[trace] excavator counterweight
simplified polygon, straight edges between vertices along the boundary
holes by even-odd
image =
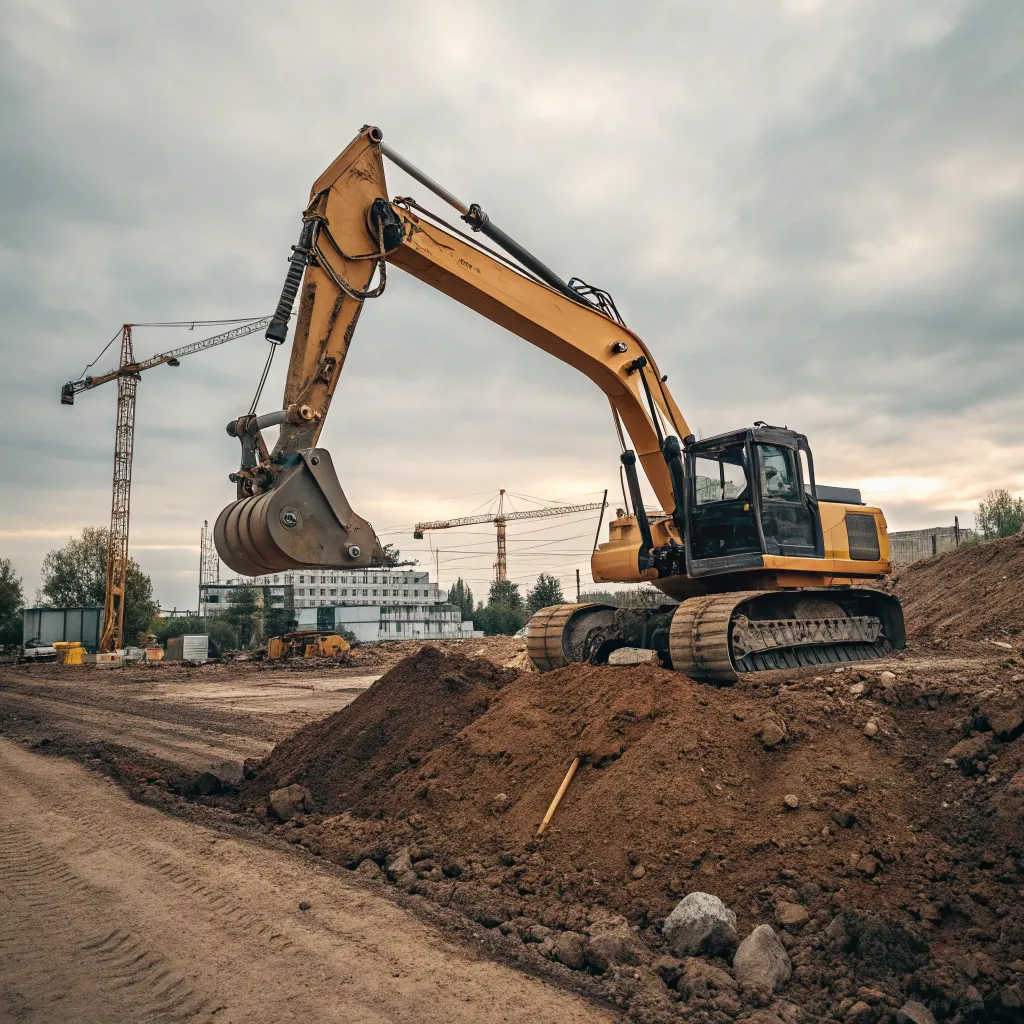
[[[903,617],[897,600],[860,583],[882,579],[891,570],[885,520],[881,510],[863,505],[858,491],[817,485],[810,445],[801,433],[763,423],[698,441],[690,431],[649,348],[625,325],[610,295],[575,278],[565,281],[492,222],[477,204],[466,204],[384,144],[380,130],[366,126],[313,185],[276,314],[266,332],[271,344],[283,344],[295,297],[300,305],[281,411],[240,417],[227,428],[243,444],[236,499],[219,516],[214,536],[222,559],[241,574],[258,575],[287,568],[356,567],[380,564],[384,554],[370,524],[351,511],[327,451],[316,447],[364,301],[383,295],[390,266],[399,268],[587,375],[607,396],[620,446],[620,463],[633,508],[610,522],[608,539],[594,550],[591,572],[596,583],[650,583],[666,594],[665,606],[633,611],[601,605],[561,605],[539,611],[527,626],[529,654],[538,668],[549,671],[574,661],[604,662],[616,647],[653,649],[662,663],[698,678],[727,682],[744,673],[876,658],[904,647]],[[470,234],[453,226],[409,197],[388,201],[383,162],[385,155],[459,213]],[[647,513],[640,488],[642,470],[662,508],[658,514]],[[260,431],[274,424],[282,428],[272,452]],[[502,252],[483,245],[477,234],[498,245]]]

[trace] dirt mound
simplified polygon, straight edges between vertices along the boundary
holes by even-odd
[[[1024,663],[1013,657],[925,672],[895,661],[896,679],[853,669],[809,679],[714,689],[663,669],[577,666],[544,675],[503,670],[490,663],[427,649],[392,670],[346,709],[298,733],[275,749],[243,795],[248,806],[264,806],[268,790],[294,781],[310,787],[322,813],[275,828],[319,854],[369,874],[389,865],[397,884],[524,942],[528,952],[590,975],[596,992],[626,1007],[635,1021],[675,1020],[685,1008],[706,1021],[729,1021],[761,996],[695,997],[685,963],[670,956],[660,929],[669,910],[689,891],[714,892],[736,913],[741,937],[763,922],[778,925],[796,970],[784,996],[818,1019],[838,1005],[869,1007],[856,1020],[890,1020],[909,993],[927,1001],[943,1020],[1020,1020],[1008,1012],[1024,997]],[[627,969],[589,951],[608,939],[608,913],[624,916],[618,944],[634,942]],[[537,840],[536,827],[574,756],[583,762],[546,834]],[[778,1018],[797,1020],[786,1004],[775,1007]]]
[[[892,585],[904,608],[909,639],[921,641],[950,637],[988,638],[1006,641],[1024,635],[1024,538],[1017,536],[986,543],[966,544],[953,551],[914,563],[898,571],[892,579]]]
[[[439,746],[444,744],[487,708],[494,694],[517,674],[483,660],[473,660],[457,654],[447,655],[427,645],[392,669],[342,711],[305,727],[276,747],[249,788],[250,798],[266,797],[270,790],[299,782],[310,788],[318,807],[331,814],[354,809],[369,814],[380,808],[380,796],[396,778],[403,777]]]

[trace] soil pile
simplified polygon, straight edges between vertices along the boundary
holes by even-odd
[[[986,543],[966,544],[955,550],[902,567],[892,578],[892,585],[904,608],[908,638],[924,642],[951,637],[1013,641],[1024,637],[1024,537],[1016,536]]]
[[[764,1020],[890,1020],[910,995],[928,1003],[940,1021],[1024,1020],[1024,662],[1012,655],[939,669],[894,661],[895,677],[876,668],[716,689],[659,668],[572,667],[549,674],[519,673],[456,655],[426,649],[395,668],[343,711],[296,734],[273,751],[242,794],[247,805],[264,809],[269,790],[296,782],[311,789],[320,813],[274,827],[316,853],[371,875],[386,867],[396,883],[522,942],[531,956],[559,962],[638,1021],[739,1019],[772,1002]],[[691,891],[713,892],[735,912],[740,939],[761,923],[776,925],[794,965],[793,978],[774,1002],[762,991],[735,990],[725,958],[710,976],[669,947],[660,929],[672,908]],[[583,762],[546,834],[538,840],[536,827],[574,756]]]

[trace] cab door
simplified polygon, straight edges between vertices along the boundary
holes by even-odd
[[[797,451],[786,446],[761,442],[754,445],[756,482],[758,489],[761,522],[766,554],[799,557],[821,557],[818,540],[820,534],[816,505],[804,482]]]

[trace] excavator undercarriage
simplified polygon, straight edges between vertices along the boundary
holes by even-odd
[[[902,614],[897,599],[878,591],[852,588],[847,590],[743,591],[700,596],[657,608],[631,609],[599,604],[562,604],[539,610],[527,624],[527,651],[541,672],[564,667],[573,662],[606,663],[613,650],[625,647],[653,650],[662,665],[701,680],[730,684],[742,674],[838,664],[877,659],[903,648],[905,641]]]

